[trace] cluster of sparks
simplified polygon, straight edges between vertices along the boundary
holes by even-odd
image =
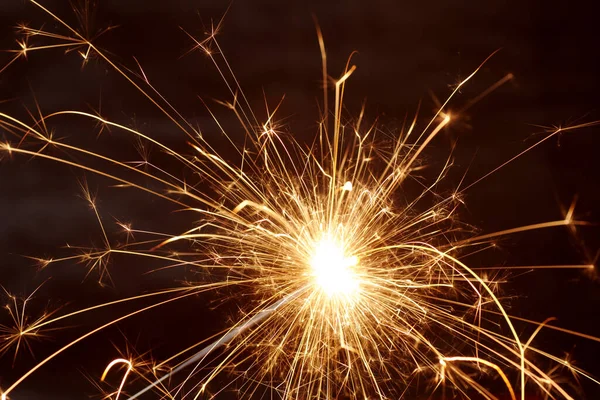
[[[342,113],[345,84],[355,69],[350,58],[340,78],[329,78],[322,35],[318,35],[323,61],[324,99],[319,127],[312,144],[301,143],[281,130],[272,109],[263,123],[254,115],[215,39],[217,25],[204,41],[193,39],[197,50],[205,52],[214,62],[231,92],[232,100],[223,103],[236,116],[245,133],[243,147],[215,119],[216,125],[233,146],[236,162],[229,162],[155,90],[142,69],[137,74],[117,64],[96,47],[87,29],[75,29],[35,1],[30,1],[59,23],[65,35],[21,25],[20,47],[7,65],[36,51],[60,48],[79,53],[85,64],[92,56],[114,69],[173,122],[191,146],[192,156],[184,156],[140,131],[105,119],[99,114],[68,109],[34,117],[33,124],[0,112],[0,126],[8,137],[0,146],[2,156],[26,155],[63,163],[112,180],[119,186],[139,189],[194,214],[199,223],[179,233],[140,231],[120,222],[128,236],[144,236],[148,239],[114,244],[107,234],[93,196],[84,184],[84,192],[102,229],[103,247],[63,258],[38,260],[44,269],[58,262],[82,262],[103,281],[110,280],[110,257],[117,254],[133,255],[163,263],[165,268],[184,267],[204,271],[205,281],[105,303],[63,314],[45,313],[37,318],[25,317],[26,302],[13,299],[7,308],[14,324],[0,327],[0,351],[18,353],[30,337],[45,336],[55,323],[98,310],[144,299],[156,299],[151,304],[118,316],[59,348],[2,391],[2,400],[10,399],[29,376],[87,338],[126,319],[201,293],[231,288],[249,294],[240,305],[243,315],[229,328],[165,360],[148,363],[132,356],[116,358],[107,366],[100,380],[117,373],[112,370],[121,367],[121,381],[105,398],[135,398],[153,390],[158,398],[195,398],[235,388],[243,399],[273,394],[281,398],[400,398],[416,385],[426,394],[446,387],[467,398],[497,399],[497,394],[478,379],[484,375],[498,379],[511,400],[524,399],[531,391],[553,398],[574,399],[551,374],[559,366],[599,383],[568,361],[531,346],[541,328],[586,336],[542,322],[529,321],[509,315],[503,305],[494,268],[470,267],[461,262],[461,255],[489,248],[491,240],[512,233],[561,226],[575,227],[586,223],[574,218],[574,203],[561,219],[478,236],[456,218],[465,191],[500,167],[472,183],[443,194],[437,191],[451,165],[450,157],[429,183],[418,177],[424,151],[438,133],[462,115],[447,111],[451,98],[477,71],[461,82],[422,129],[414,118],[398,133],[384,141],[376,126],[363,122],[363,112],[346,124]],[[201,190],[146,159],[138,163],[122,161],[54,138],[48,126],[55,117],[85,118],[158,148],[201,177],[210,190]],[[510,161],[561,132],[591,126],[596,122],[552,130]],[[211,383],[221,373],[232,377],[230,385],[215,389]],[[128,385],[134,375],[148,385],[137,395]],[[536,328],[525,338],[513,323],[530,323]],[[414,195],[402,190],[408,182],[417,182],[423,189]],[[535,360],[549,359],[555,368],[547,372]],[[174,385],[173,376],[181,370],[184,377]],[[508,75],[484,94],[513,77]],[[594,269],[593,262],[576,268]]]

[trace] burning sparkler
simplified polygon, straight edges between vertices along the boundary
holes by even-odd
[[[277,106],[263,123],[253,113],[216,39],[218,24],[204,41],[193,38],[197,49],[209,55],[231,91],[232,101],[221,103],[231,109],[245,131],[245,144],[239,147],[215,117],[215,121],[236,152],[240,162],[229,162],[155,90],[143,70],[136,74],[118,65],[97,48],[88,34],[70,26],[35,0],[30,0],[66,30],[64,35],[22,25],[23,38],[11,62],[32,52],[54,48],[77,50],[85,63],[92,55],[112,67],[162,112],[185,134],[194,154],[185,157],[149,135],[88,112],[69,110],[42,115],[30,123],[0,112],[0,125],[10,137],[0,147],[5,155],[26,155],[63,163],[159,197],[195,214],[201,222],[183,233],[143,232],[122,224],[129,234],[148,235],[148,241],[113,244],[107,234],[93,197],[84,185],[84,192],[102,229],[104,247],[61,259],[43,260],[44,269],[59,261],[79,260],[107,279],[109,256],[124,254],[157,260],[167,267],[185,266],[208,272],[206,279],[186,286],[105,303],[54,317],[48,315],[26,324],[23,317],[16,317],[18,330],[6,329],[7,341],[0,349],[19,346],[23,335],[31,335],[59,321],[110,306],[156,297],[156,302],[117,317],[70,342],[34,366],[1,394],[5,400],[31,375],[65,351],[94,334],[125,319],[206,291],[229,289],[250,294],[240,307],[244,315],[225,331],[154,365],[150,374],[144,374],[133,360],[118,357],[106,367],[102,380],[119,364],[127,367],[114,398],[124,398],[128,378],[140,375],[147,384],[132,399],[154,390],[164,398],[198,398],[217,376],[227,371],[244,379],[235,379],[241,398],[250,398],[266,390],[281,398],[399,398],[420,376],[428,382],[428,393],[445,386],[465,395],[474,392],[484,399],[497,399],[473,371],[499,378],[511,400],[523,399],[533,389],[553,398],[574,398],[529,356],[543,357],[597,383],[593,377],[564,360],[530,345],[542,328],[557,328],[542,322],[530,337],[520,335],[497,293],[497,281],[460,261],[462,252],[482,250],[496,237],[535,229],[586,224],[573,218],[573,205],[563,219],[504,230],[493,234],[471,235],[455,215],[462,203],[461,194],[480,180],[445,194],[436,192],[451,164],[450,157],[431,182],[424,183],[417,178],[424,149],[455,117],[446,110],[455,93],[474,76],[479,68],[460,83],[421,130],[416,118],[387,145],[376,128],[363,122],[363,113],[346,123],[342,113],[345,85],[355,69],[350,58],[341,76],[333,81],[333,110],[329,110],[329,85],[325,85],[322,117],[314,143],[307,146],[280,131],[276,119]],[[86,118],[157,147],[211,184],[211,191],[202,191],[148,160],[135,165],[54,138],[47,126],[58,117]],[[515,158],[561,132],[596,125],[596,122],[555,129]],[[424,189],[414,196],[399,193],[404,185],[417,180]],[[324,81],[328,82],[324,42],[319,31]],[[185,378],[173,385],[170,378],[185,372]],[[184,252],[173,250],[177,245],[189,249]],[[510,74],[489,90],[512,78]],[[48,149],[63,150],[57,155]]]

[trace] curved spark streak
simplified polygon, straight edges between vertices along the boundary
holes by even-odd
[[[126,381],[129,374],[133,368],[132,361],[120,358],[114,360],[110,363],[108,365],[105,369],[100,379],[103,382],[108,373],[112,368],[114,366],[118,364],[123,364],[128,365],[115,396],[115,400],[117,400],[121,394]]]

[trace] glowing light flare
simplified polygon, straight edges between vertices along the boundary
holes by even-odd
[[[316,285],[328,296],[340,296],[350,295],[357,292],[359,288],[359,280],[355,268],[359,262],[357,256],[348,256],[345,252],[343,247],[334,240],[328,237],[325,237],[316,244],[314,252],[310,260],[311,273],[315,280]]]

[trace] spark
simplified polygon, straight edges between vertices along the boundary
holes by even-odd
[[[107,365],[99,381],[103,381],[119,366],[125,369],[117,389],[106,396],[117,400],[138,376],[147,384],[132,399],[152,390],[170,398],[195,398],[209,391],[218,376],[229,373],[242,399],[267,390],[279,398],[391,398],[407,392],[416,376],[423,378],[430,393],[441,387],[465,394],[469,388],[488,400],[497,398],[472,375],[472,368],[501,380],[512,400],[524,400],[531,389],[555,398],[574,399],[553,375],[557,369],[543,370],[531,353],[597,383],[596,379],[569,362],[534,347],[535,337],[550,329],[596,341],[600,339],[557,326],[510,315],[503,301],[498,275],[478,270],[503,272],[522,269],[593,269],[595,264],[491,267],[466,265],[461,255],[481,251],[502,236],[545,229],[589,225],[574,216],[575,201],[565,212],[562,220],[545,221],[477,235],[457,217],[465,202],[463,194],[474,185],[561,132],[597,126],[597,122],[557,128],[498,167],[446,195],[439,189],[452,163],[450,155],[431,182],[416,175],[429,168],[421,159],[442,130],[463,118],[464,112],[514,76],[510,73],[456,111],[448,110],[458,91],[472,79],[493,54],[455,87],[421,129],[416,117],[390,141],[381,140],[376,126],[363,123],[364,107],[357,118],[346,118],[343,112],[346,87],[356,69],[351,54],[338,79],[329,79],[323,35],[316,27],[322,62],[323,94],[322,113],[314,144],[307,146],[284,132],[277,114],[283,99],[273,108],[267,104],[264,122],[254,113],[215,36],[223,23],[213,24],[207,38],[199,39],[188,33],[195,47],[211,58],[227,87],[232,98],[218,103],[233,112],[245,134],[242,146],[209,109],[218,129],[242,161],[230,162],[152,86],[152,78],[135,59],[137,73],[117,64],[93,43],[106,29],[92,35],[86,12],[76,14],[82,25],[75,29],[35,0],[29,0],[56,22],[66,35],[21,25],[22,37],[14,56],[0,71],[33,52],[64,48],[77,51],[85,65],[92,59],[108,64],[181,131],[193,155],[183,155],[142,131],[109,120],[100,114],[65,109],[37,116],[30,122],[0,112],[0,127],[15,138],[0,144],[0,151],[13,157],[24,155],[61,163],[111,180],[120,188],[135,189],[195,216],[197,221],[184,232],[162,232],[132,228],[132,223],[116,222],[127,239],[122,244],[111,240],[95,198],[85,180],[80,187],[98,225],[103,247],[64,257],[34,258],[45,271],[60,262],[80,261],[103,282],[112,279],[109,270],[117,257],[139,257],[164,264],[150,272],[183,266],[204,272],[199,282],[95,305],[51,318],[49,313],[31,323],[25,317],[25,306],[8,308],[14,321],[0,350],[21,346],[23,336],[39,334],[41,328],[104,308],[117,310],[112,320],[97,325],[41,360],[0,394],[3,400],[37,370],[91,336],[128,319],[205,292],[234,291],[241,316],[228,327],[154,365],[151,372],[131,357],[118,356]],[[136,139],[143,161],[122,161],[107,154],[75,146],[55,137],[47,127],[59,116],[86,120]],[[204,191],[166,166],[152,163],[148,146],[156,146],[178,164],[211,185],[211,191]],[[153,302],[123,313],[117,306],[155,298]],[[403,193],[402,187],[411,181],[423,186],[418,194]],[[535,327],[532,335],[525,339],[516,321]],[[171,379],[183,370],[188,372],[179,382]],[[34,37],[48,44],[28,45]]]
[[[45,311],[36,318],[32,318],[28,311],[28,305],[33,300],[35,295],[44,284],[42,283],[25,298],[22,299],[8,292],[4,287],[0,285],[9,302],[3,307],[10,317],[10,324],[0,324],[0,355],[14,349],[13,366],[21,350],[24,348],[28,349],[30,353],[33,353],[32,347],[30,341],[35,339],[39,340],[48,337],[51,329],[43,330],[42,328],[57,310],[51,311]]]

